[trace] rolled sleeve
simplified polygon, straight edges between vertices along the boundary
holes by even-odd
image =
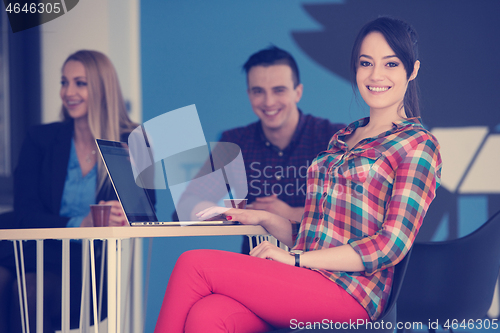
[[[441,162],[437,147],[437,143],[431,138],[420,143],[406,154],[397,168],[390,201],[388,203],[385,218],[381,229],[373,235],[358,239],[352,239],[348,242],[361,257],[367,275],[371,275],[376,272],[395,265],[402,260],[411,247],[414,241],[428,208],[434,197],[440,181],[441,171]]]

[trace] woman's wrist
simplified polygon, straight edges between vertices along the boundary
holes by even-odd
[[[278,217],[278,216],[272,213],[262,210],[258,210],[258,221],[259,219],[258,225],[259,225],[267,229],[266,226],[268,227],[272,225],[273,223],[273,218]]]

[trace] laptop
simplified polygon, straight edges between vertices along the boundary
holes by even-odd
[[[129,152],[127,143],[96,139],[97,146],[118,199],[122,206],[128,222],[132,226],[158,226],[203,225],[230,225],[239,224],[238,222],[225,220],[222,214],[203,221],[158,221],[153,204],[147,190],[137,185],[135,181],[129,157]]]

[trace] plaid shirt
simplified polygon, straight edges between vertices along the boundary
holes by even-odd
[[[224,132],[219,141],[235,143],[241,148],[245,166],[248,185],[248,203],[252,203],[256,198],[275,194],[283,201],[293,207],[299,207],[304,206],[306,194],[306,181],[308,168],[316,156],[327,147],[330,140],[334,134],[346,125],[340,124],[333,124],[329,120],[303,114],[300,110],[299,122],[289,145],[283,151],[271,144],[264,135],[260,120],[247,126],[234,129]]]
[[[306,206],[302,222],[293,224],[296,241],[294,249],[309,251],[349,244],[361,257],[366,270],[361,272],[347,272],[318,269],[319,272],[342,287],[366,309],[373,321],[382,313],[390,294],[395,266],[406,255],[413,243],[428,208],[440,183],[441,161],[438,141],[420,124],[418,117],[395,122],[391,130],[372,138],[364,139],[349,151],[344,138],[369,122],[369,118],[364,118],[353,123],[337,133],[331,140],[327,150],[318,155],[308,170]]]

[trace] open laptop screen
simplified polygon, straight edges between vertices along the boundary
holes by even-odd
[[[98,139],[96,141],[115,190],[116,193],[128,219],[129,223],[138,222],[156,222],[157,220],[153,205],[148,195],[146,190],[138,186],[135,182],[129,157],[128,148],[126,143],[102,140]]]

